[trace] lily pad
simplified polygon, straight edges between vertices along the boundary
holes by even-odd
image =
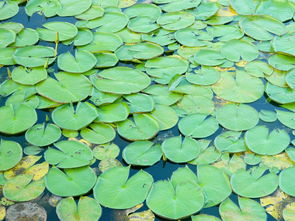
[[[102,161],[103,160],[114,159],[119,155],[120,151],[120,149],[116,144],[112,143],[108,143],[108,144],[99,145],[93,148],[93,151],[92,151],[95,158]]]
[[[211,85],[216,83],[220,78],[220,72],[216,70],[212,67],[202,66],[203,67],[199,70],[194,71],[194,73],[191,72],[186,74],[186,78],[190,83],[200,85]]]
[[[223,202],[221,204],[219,208],[219,212],[222,218],[222,220],[226,221],[243,220],[252,220],[263,221],[267,220],[267,216],[265,211],[263,207],[257,202],[255,200],[247,199],[249,198],[238,197],[238,202],[239,206],[237,205],[230,199],[229,198]]]
[[[22,132],[26,130],[35,124],[37,120],[37,115],[35,110],[31,107],[25,104],[13,105],[12,104],[7,106],[2,106],[0,109],[0,122],[2,122],[0,125],[0,132],[7,134],[16,134]]]
[[[249,171],[243,170],[239,170],[231,176],[231,185],[234,192],[241,196],[249,198],[259,198],[265,196],[266,196],[272,193],[277,189],[279,182],[278,176],[274,173],[271,172],[266,174],[265,175],[266,169],[262,167],[252,167]]]
[[[151,112],[154,108],[154,101],[152,97],[146,94],[140,93],[135,93],[137,94],[133,94],[125,96],[124,97],[128,102],[128,104],[130,109],[130,113],[136,113]]]
[[[96,181],[96,177],[95,173],[92,168],[86,166],[86,167],[75,168],[71,169],[65,169],[63,171],[55,167],[51,168],[45,178],[46,188],[52,193],[58,196],[66,197],[69,196],[77,196],[82,195],[86,193],[92,189]]]
[[[92,143],[97,144],[103,144],[112,141],[115,137],[116,133],[114,129],[111,125],[100,123],[95,123],[91,124],[87,127],[82,129],[81,132],[81,136],[86,140]]]
[[[33,175],[29,174],[21,174],[17,176],[8,180],[5,184],[3,188],[3,193],[6,198],[10,200],[20,202],[29,201],[34,199],[41,195],[45,189],[44,181],[43,179],[36,181],[32,181]]]
[[[5,140],[1,139],[0,144],[0,159],[1,163],[0,167],[0,171],[5,171],[14,167],[22,158],[22,149],[21,145],[16,142],[12,141]]]
[[[221,152],[227,152],[231,153],[242,152],[246,151],[246,146],[244,142],[244,139],[241,139],[241,132],[235,131],[226,131],[219,135],[214,139],[214,144],[217,149]]]
[[[202,191],[200,187],[196,182],[196,176],[189,168],[185,167],[186,168],[180,168],[172,173],[171,180],[158,181],[154,183],[146,201],[147,205],[153,212],[162,217],[177,220],[191,215],[199,211],[203,207],[204,201],[204,196]],[[162,203],[164,200],[165,204]]]
[[[48,148],[46,152],[44,154],[45,159],[48,163],[56,166],[60,168],[75,168],[85,166],[89,164],[93,158],[93,155],[91,149],[86,145],[82,143],[75,141],[61,141],[54,144],[54,145],[57,149],[52,148]]]
[[[235,131],[239,131],[248,130],[256,126],[259,120],[258,112],[252,107],[248,105],[242,104],[227,104],[223,106],[216,110],[216,118],[219,124],[225,128],[231,130]],[[227,116],[232,116],[230,117]]]
[[[61,70],[73,73],[81,73],[86,72],[90,70],[96,65],[97,61],[96,57],[91,53],[87,51],[76,50],[75,55],[74,57],[70,52],[64,53],[58,56],[58,66]]]
[[[37,124],[32,127],[26,131],[25,137],[28,142],[34,145],[39,146],[47,146],[57,141],[61,136],[61,132],[60,128],[53,124],[49,124],[45,125],[45,123],[41,124]]]
[[[262,81],[258,78],[250,75],[246,72],[242,71],[237,71],[235,72],[222,72],[220,79],[217,83],[212,86],[212,88],[215,94],[223,99],[234,102],[243,103],[248,103],[253,102],[257,100],[263,96],[264,92],[264,85]]]
[[[3,48],[7,47],[9,45],[14,42],[15,42],[16,36],[15,32],[11,30],[5,29],[1,29],[0,27],[0,41],[1,45],[0,47]]]
[[[174,109],[169,106],[156,104],[155,107],[155,108],[151,113],[151,115],[155,118],[159,125],[160,129],[161,130],[165,130],[169,129],[173,127],[177,124],[178,120],[178,117]]]
[[[161,146],[161,148],[165,156],[166,157],[171,161],[177,163],[182,163],[190,161],[194,159],[200,154],[201,150],[200,144],[195,140],[194,139],[189,137],[185,137],[183,140],[181,136],[175,136],[177,137],[173,137],[165,139]]]
[[[262,121],[267,122],[273,122],[277,120],[277,116],[276,112],[268,110],[261,110],[259,113],[259,117]]]
[[[295,167],[293,166],[294,167],[287,168],[282,171],[279,176],[279,185],[282,191],[289,195],[294,197],[295,195],[294,186],[294,182],[292,182],[290,181],[294,179],[294,175]]]
[[[146,198],[153,182],[153,179],[151,175],[141,170],[134,175],[128,179],[129,175],[130,167],[115,167],[106,171],[98,177],[97,182],[93,190],[95,199],[102,205],[106,207],[117,209],[125,209],[130,208],[138,204],[143,202]]]
[[[73,104],[65,104],[57,108],[52,112],[52,116],[53,122],[62,128],[70,130],[78,130],[88,125],[94,121],[94,120],[98,115],[96,110],[94,106],[87,102],[79,102],[75,108],[74,108]]]
[[[116,67],[108,69],[99,72],[97,76],[93,81],[94,86],[99,90],[103,91],[103,92],[119,94],[129,94],[138,92],[142,90],[147,87],[150,83],[151,81],[149,77],[141,71],[127,67]]]
[[[248,148],[255,153],[263,155],[275,155],[280,153],[287,148],[290,143],[290,138],[288,134],[285,130],[279,129],[275,129],[270,132],[268,128],[264,126],[257,126],[247,131],[245,135],[245,142]]]
[[[194,56],[194,60],[198,63],[202,65],[213,66],[219,65],[225,62],[225,57],[220,51],[212,49],[207,49],[206,48],[198,50]]]
[[[204,138],[209,136],[213,134],[218,130],[219,126],[217,120],[213,117],[208,117],[208,115],[204,114],[193,114],[185,117],[180,120],[178,126],[181,133],[186,136],[191,136],[195,138]]]
[[[117,124],[117,130],[120,136],[121,136],[128,140],[144,140],[149,139],[153,137],[159,132],[160,128],[158,123],[156,119],[154,119],[151,115],[147,114],[133,114],[133,122],[130,118],[124,121]]]
[[[87,221],[96,221],[100,218],[102,211],[101,207],[97,201],[92,198],[85,196],[87,197],[80,197],[79,201],[77,206],[73,197],[69,197],[61,200],[58,204],[56,210],[56,212],[58,216],[61,221],[78,221],[82,220]]]
[[[290,103],[295,102],[295,91],[292,89],[288,87],[280,87],[272,84],[268,82],[266,85],[265,93],[269,96],[269,98],[274,101],[281,104],[286,104]]]
[[[3,20],[9,19],[10,18],[14,16],[18,13],[19,9],[18,4],[14,2],[8,1],[10,2],[2,1],[4,2],[0,2],[0,21]]]
[[[40,39],[46,41],[54,42],[57,41],[63,41],[68,40],[73,38],[78,34],[78,30],[75,25],[72,24],[67,22],[48,22],[44,24],[43,25],[44,28],[37,28],[36,30],[38,31]]]
[[[36,45],[38,46],[29,46],[23,47],[16,49],[13,58],[17,64],[22,65],[26,67],[34,67],[47,66],[54,62],[55,58],[55,53],[54,49],[50,47],[42,46]]]
[[[282,124],[292,129],[295,129],[295,113],[293,112],[284,111],[280,110],[276,110],[278,119]]]
[[[59,1],[61,5],[60,11],[59,9],[57,13],[60,16],[73,16],[78,15],[84,12],[89,9],[92,4],[92,1],[90,0],[82,0],[84,1],[76,0],[59,0]]]
[[[47,73],[46,69],[41,67],[31,68],[27,68],[20,66],[15,68],[14,68],[11,75],[13,81],[14,81],[20,84],[29,85],[34,85],[46,79],[47,77]]]
[[[49,77],[45,80],[39,83],[36,87],[37,92],[44,97],[56,102],[61,103],[68,103],[75,102],[83,100],[91,94],[92,89],[92,85],[90,81],[86,76],[63,72],[59,72],[54,75],[57,80],[53,78]]]
[[[220,169],[212,166],[210,165],[200,165],[197,169],[198,182],[202,189],[204,193],[205,199],[205,203],[204,207],[208,208],[216,205],[225,200],[231,193],[232,192],[231,187],[228,176]]]
[[[131,165],[150,166],[154,164],[160,160],[162,156],[161,146],[150,141],[136,141],[126,146],[123,151],[122,154],[123,159],[129,164]]]
[[[127,104],[123,102],[116,102],[118,103],[108,104],[103,106],[99,106],[97,109],[98,117],[96,121],[97,122],[101,122],[110,123],[122,121],[126,120],[129,114],[129,108]]]
[[[182,29],[188,27],[194,23],[195,19],[194,15],[188,12],[184,11],[180,11],[178,12],[170,12],[162,14],[157,20],[157,23],[163,27],[164,29],[171,30],[177,30]]]

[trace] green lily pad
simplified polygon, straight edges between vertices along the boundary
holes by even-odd
[[[249,16],[245,16],[240,22],[240,26],[245,33],[251,37],[257,40],[261,40],[264,41],[273,39],[274,35],[282,35],[286,33],[286,29],[283,23],[280,21],[270,16],[264,15],[254,15]]]
[[[258,78],[254,77],[243,71],[239,71],[235,72],[222,72],[220,79],[217,83],[212,86],[212,88],[215,94],[224,99],[229,101],[241,103],[248,103],[253,102],[257,100],[263,96],[264,92],[264,85],[262,81]]]
[[[286,35],[278,37],[278,36],[274,38],[272,42],[272,46],[274,50],[274,51],[279,52],[293,56],[295,56],[295,47],[294,49],[293,45],[295,42],[295,36],[293,35]]]
[[[61,200],[58,204],[56,208],[56,212],[58,217],[61,221],[78,221],[82,220],[87,221],[98,221],[102,213],[102,211],[101,207],[97,201],[92,198],[85,196],[84,197],[80,197],[79,201],[77,205],[73,197],[69,197]]]
[[[163,48],[157,44],[148,42],[141,42],[141,43],[126,45],[128,44],[121,46],[116,52],[116,56],[120,59],[118,60],[126,61],[130,61],[136,59],[148,60],[159,56],[164,52]]]
[[[8,180],[7,181],[4,185],[3,190],[3,195],[8,199],[13,201],[20,202],[29,201],[34,199],[41,195],[45,189],[44,181],[43,179],[35,181],[32,180],[33,176],[32,174],[20,174]]]
[[[65,104],[57,108],[52,112],[52,116],[53,122],[59,126],[59,127],[70,130],[78,130],[88,125],[94,121],[94,120],[98,115],[96,110],[94,106],[87,102],[79,102],[75,108],[74,108],[73,104]]]
[[[1,163],[0,167],[0,171],[5,171],[14,167],[22,158],[23,153],[22,152],[22,148],[20,144],[16,142],[12,141],[5,140],[1,139],[0,144],[0,159]]]
[[[162,5],[160,5],[163,11],[168,12],[172,12],[181,11],[186,9],[195,8],[200,4],[201,0],[186,0],[179,2],[180,1],[171,0],[169,1],[165,0],[166,1],[159,0],[153,0],[154,3],[160,4]]]
[[[173,137],[165,139],[161,146],[161,148],[166,158],[167,158],[171,161],[177,163],[182,163],[190,161],[194,159],[200,154],[201,150],[200,145],[197,141],[190,137],[185,137],[183,140],[181,136],[175,136],[177,137]]]
[[[262,121],[267,122],[273,122],[277,120],[277,116],[276,112],[268,110],[261,110],[259,113],[259,117]]]
[[[180,11],[178,12],[170,12],[162,14],[157,20],[157,23],[163,27],[164,29],[171,30],[177,30],[182,29],[188,27],[194,23],[195,19],[194,15],[188,12],[184,11]]]
[[[278,176],[274,173],[271,172],[264,175],[266,169],[262,167],[252,167],[249,171],[243,170],[239,170],[231,176],[231,185],[234,192],[239,195],[244,197],[251,198],[258,198],[263,197],[269,195],[275,191],[277,189],[279,182]]]
[[[11,30],[5,29],[0,28],[0,41],[1,45],[0,47],[3,48],[7,47],[9,45],[14,42],[15,42],[16,38],[16,36],[15,32]]]
[[[127,15],[131,18],[141,16],[145,17],[149,17],[153,19],[157,19],[161,14],[161,8],[153,4],[142,3],[140,4],[136,4],[132,6],[127,8],[124,12]]]
[[[274,101],[281,104],[286,104],[290,103],[295,102],[295,91],[292,89],[288,87],[280,87],[272,84],[268,82],[266,85],[265,91],[269,98]]]
[[[292,129],[295,129],[295,114],[294,112],[290,112],[286,111],[276,110],[277,114],[277,117],[280,122],[284,125]]]
[[[20,48],[17,48],[14,53],[13,58],[17,64],[22,65],[26,67],[33,67],[46,66],[54,62],[55,58],[55,52],[53,48],[49,47],[42,46],[36,45],[38,46],[28,46]]]
[[[112,32],[114,33],[119,31],[123,29],[127,24],[129,20],[127,15],[124,14],[119,11],[116,11],[112,12],[105,12],[103,16],[98,18],[87,21],[78,21],[76,24],[77,27],[82,28],[97,29],[98,32]]]
[[[78,30],[76,26],[70,23],[66,22],[48,22],[44,24],[43,25],[44,28],[37,28],[38,33],[41,40],[52,42],[59,41],[63,41],[68,40],[73,38],[78,34]]]
[[[159,125],[160,129],[161,130],[165,130],[169,129],[173,127],[177,124],[178,120],[178,117],[174,109],[169,106],[156,104],[155,107],[155,108],[151,113],[151,115],[155,118]]]
[[[93,88],[92,94],[90,99],[89,100],[97,106],[99,106],[105,104],[110,104],[117,100],[117,99],[121,97],[122,96],[118,94],[106,93],[96,89],[97,88]]]
[[[279,177],[279,185],[281,190],[287,194],[294,197],[295,195],[294,186],[294,182],[291,181],[294,179],[294,175],[295,167],[293,167],[295,166],[284,169],[280,174]]]
[[[117,130],[120,136],[121,136],[128,140],[144,140],[149,139],[153,137],[159,132],[160,128],[160,127],[156,119],[154,118],[149,114],[133,114],[133,122],[130,118],[124,121],[117,124]]]
[[[223,221],[245,220],[252,220],[263,221],[267,220],[267,216],[265,210],[259,203],[254,200],[248,199],[249,198],[238,197],[238,202],[239,206],[237,205],[230,199],[229,198],[223,202],[221,204],[219,208],[219,212]]]
[[[192,219],[192,221],[221,221],[220,219],[214,216],[209,215],[205,214],[198,214],[200,215],[196,215],[191,217]]]
[[[92,0],[82,0],[84,1],[76,0],[59,0],[59,1],[61,5],[60,11],[59,9],[57,13],[60,16],[73,16],[78,15],[84,12],[90,8],[92,4]]]
[[[86,193],[92,189],[96,181],[96,177],[95,173],[92,168],[86,166],[86,167],[75,168],[71,169],[64,169],[63,171],[55,167],[51,168],[45,178],[46,188],[52,193],[58,196],[66,197],[69,196],[77,196],[82,195]]]
[[[145,63],[145,69],[148,74],[152,77],[154,77],[156,82],[159,83],[164,84],[168,84],[174,76],[185,73],[187,71],[188,67],[188,62],[180,57],[176,56],[166,56],[164,57],[160,57],[149,60]]]
[[[20,84],[29,85],[34,85],[46,79],[47,77],[47,72],[45,68],[41,67],[31,68],[27,68],[20,66],[15,68],[14,68],[11,75],[13,81],[14,81]]]
[[[97,61],[96,57],[91,53],[87,51],[76,50],[75,55],[74,57],[70,52],[64,53],[58,56],[58,66],[61,70],[73,73],[81,73],[86,72],[90,70],[96,65]]]
[[[27,141],[33,145],[40,146],[47,146],[57,141],[61,136],[61,132],[60,128],[53,124],[49,124],[45,125],[45,123],[41,124],[37,124],[32,127],[26,131],[25,137]]]
[[[216,118],[219,124],[225,128],[231,130],[235,131],[239,131],[248,130],[256,126],[259,120],[258,113],[254,108],[248,105],[242,104],[227,104],[223,106],[216,110]],[[230,117],[227,116],[232,116]]]
[[[234,62],[238,62],[240,60],[251,61],[257,58],[259,54],[258,50],[257,49],[254,44],[247,42],[248,41],[234,39],[234,40],[227,41],[222,47],[221,50],[221,52],[225,57],[227,59]]]
[[[76,168],[88,165],[91,161],[93,159],[93,155],[91,149],[86,145],[77,141],[61,141],[54,144],[54,145],[57,149],[52,148],[48,148],[46,152],[44,154],[45,159],[49,164],[54,165],[59,168]]]
[[[273,72],[273,68],[265,62],[261,61],[253,61],[246,64],[245,69],[249,74],[255,77],[264,77],[266,75],[271,75]]]
[[[293,220],[295,215],[294,210],[295,203],[293,202],[289,204],[283,209],[283,219],[286,221],[291,221]]]
[[[131,18],[127,26],[129,30],[139,33],[148,33],[153,31],[159,28],[159,25],[157,25],[155,19],[147,16],[137,16],[139,17]]]
[[[156,214],[162,217],[177,220],[191,215],[199,211],[203,207],[204,203],[204,196],[202,191],[200,187],[196,182],[196,176],[189,168],[185,167],[174,171],[172,175],[171,180],[158,181],[154,183],[146,201],[148,207]],[[164,204],[160,202],[166,202]]]
[[[106,207],[117,209],[125,209],[130,208],[138,204],[143,202],[146,198],[153,182],[153,177],[148,173],[141,170],[134,175],[128,179],[130,167],[115,167],[106,171],[98,177],[97,182],[93,190],[95,199],[102,205]]]
[[[198,63],[202,65],[213,66],[219,65],[225,62],[225,57],[221,52],[217,50],[204,48],[199,50],[195,53],[194,60]]]
[[[26,130],[35,124],[37,120],[37,115],[35,110],[31,107],[25,104],[21,104],[15,105],[9,104],[11,105],[7,105],[0,107],[0,122],[2,122],[0,125],[0,132],[7,134],[16,134],[22,132]]]
[[[159,144],[154,144],[153,142],[149,141],[136,141],[126,146],[123,151],[122,154],[123,159],[130,165],[149,166],[151,166],[161,160],[162,154],[161,148]]]
[[[26,146],[23,150],[23,152],[27,155],[33,155],[33,156],[37,155],[42,152],[42,148],[37,146]]]
[[[235,131],[226,131],[219,135],[214,139],[214,144],[217,149],[221,152],[227,152],[231,153],[242,152],[246,151],[246,146],[244,142],[244,139],[241,139],[241,132]]]
[[[118,103],[109,104],[101,106],[100,105],[97,109],[98,117],[96,121],[97,122],[113,123],[114,122],[122,121],[126,120],[129,114],[129,108],[127,104],[123,102],[116,102]]]
[[[86,140],[92,143],[97,144],[103,144],[112,141],[115,137],[116,133],[114,129],[111,125],[100,123],[92,123],[94,124],[90,124],[87,128],[83,128],[81,131],[81,136]]]
[[[83,100],[91,94],[92,89],[92,85],[90,81],[86,76],[63,72],[59,72],[54,75],[57,80],[50,77],[36,85],[36,89],[39,94],[53,101],[60,103],[68,103],[75,102]]]
[[[120,149],[116,144],[112,143],[106,143],[108,144],[99,145],[93,148],[93,154],[96,159],[101,160],[115,159],[119,154],[120,153]]]
[[[215,84],[220,78],[220,72],[211,67],[201,66],[203,67],[199,70],[194,71],[194,73],[190,72],[191,73],[186,74],[186,78],[190,83],[200,85],[206,85],[204,86]]]
[[[115,67],[113,68],[107,69],[100,72],[98,74],[94,80],[93,81],[94,86],[99,90],[105,92],[109,93],[122,94],[129,94],[138,92],[144,89],[149,85],[151,81],[149,77],[141,71],[127,67]]]
[[[268,59],[268,63],[273,67],[280,70],[284,71],[288,71],[295,68],[295,60],[294,56],[291,56],[279,54],[277,54],[270,56]]]
[[[216,205],[225,200],[231,193],[232,192],[231,187],[228,176],[220,169],[212,166],[210,165],[200,165],[197,169],[198,182],[202,189],[204,193],[205,199],[205,203],[204,207],[208,208]]]
[[[231,6],[238,14],[243,15],[251,15],[255,13],[258,2],[257,2],[254,0],[231,0],[230,2]]]
[[[176,40],[181,44],[190,47],[196,47],[205,46],[206,44],[205,39],[203,39],[201,35],[205,35],[205,33],[190,27],[187,28],[178,30],[177,30],[174,35]]]
[[[154,108],[154,101],[152,97],[146,94],[140,93],[135,93],[137,94],[133,94],[125,96],[124,97],[128,102],[130,113],[138,113],[151,112]]]
[[[279,129],[275,129],[270,132],[268,128],[264,126],[257,126],[247,131],[245,135],[245,142],[247,146],[252,152],[263,155],[275,155],[280,153],[286,149],[290,143],[290,138],[288,134],[285,130]]]
[[[115,54],[113,53],[103,52],[105,53],[99,53],[95,54],[96,60],[97,58],[96,68],[102,68],[111,67],[115,66],[118,62],[119,60]]]
[[[295,87],[295,72],[294,70],[290,70],[292,71],[289,71],[285,77],[285,80],[289,87],[293,89],[294,91]]]
[[[88,44],[78,48],[81,50],[85,50],[94,53],[106,51],[110,51],[112,52],[119,48],[123,43],[121,38],[116,34],[111,33],[107,32],[96,32],[94,33],[93,34],[93,40]]]
[[[195,138],[204,138],[209,136],[213,134],[218,130],[219,126],[217,120],[213,117],[208,117],[208,115],[204,114],[193,114],[185,117],[180,120],[178,126],[181,133],[186,136],[191,136]]]
[[[82,46],[87,45],[93,41],[94,37],[94,35],[90,30],[86,29],[79,29],[77,34],[74,39],[74,42],[73,42],[75,46]]]
[[[14,2],[10,1],[6,2],[7,1],[4,1],[0,2],[0,21],[3,20],[9,19],[10,18],[14,16],[18,13],[19,9],[18,4]]]
[[[26,14],[29,16],[31,16],[35,13],[37,12],[43,14],[47,17],[51,17],[56,15],[58,11],[62,9],[62,7],[60,1],[55,0],[53,1],[35,0],[31,0],[29,1],[28,1],[25,7]]]
[[[14,48],[6,47],[8,48],[0,48],[0,65],[12,65],[16,64],[15,59],[14,61],[13,56],[14,54],[16,49]]]
[[[97,4],[92,4],[90,8],[84,12],[79,15],[74,16],[78,19],[85,20],[90,20],[95,19],[99,17],[102,17],[104,13],[104,8],[102,7]]]

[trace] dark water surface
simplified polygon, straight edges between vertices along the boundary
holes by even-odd
[[[63,21],[75,23],[76,19],[73,17],[55,17],[49,18],[36,14],[31,17],[28,17],[25,12],[24,7],[20,7],[20,10],[18,14],[12,18],[4,21],[5,23],[10,21],[22,23],[27,28],[31,28],[35,29],[42,26],[43,23],[53,21]],[[146,172],[150,173],[156,181],[170,178],[171,174],[179,167],[183,167],[184,165],[161,161],[150,167],[144,168]],[[252,106],[258,111],[262,109],[272,110],[277,109],[283,109],[268,102],[265,97],[263,97],[257,101],[250,104]],[[99,220],[104,221],[114,221],[118,220],[113,209],[103,208],[102,216]],[[25,146],[29,145],[26,141],[23,134],[16,136],[9,136],[0,134],[0,138],[14,140]],[[59,220],[55,212],[55,208],[44,205],[48,213],[48,221],[57,221]],[[210,214],[219,217],[218,206],[202,209],[200,213]],[[41,110],[36,110],[38,114],[38,123],[45,122],[45,117],[51,113]],[[67,46],[59,43],[58,54],[60,54],[69,51],[73,52],[73,46]],[[260,123],[272,128],[284,127],[285,130],[291,132],[291,130],[280,124],[276,121],[275,123],[267,123],[260,121]],[[117,136],[113,142],[120,146],[122,151],[128,142]],[[4,81],[7,76],[6,73],[6,67],[0,69],[0,83]],[[169,130],[169,134],[178,135],[179,133],[177,126]],[[218,128],[220,129],[213,135],[207,138],[211,140],[213,139],[222,132],[222,128]],[[45,45],[54,47],[54,43],[51,43],[40,41],[38,45]],[[136,173],[140,168],[131,167],[131,174]],[[232,194],[230,198],[237,203],[237,195]],[[196,171],[196,166],[187,164],[193,171]],[[5,98],[0,99],[0,106],[4,105],[5,101]],[[57,71],[56,61],[50,68],[54,68],[55,71]],[[118,158],[123,164],[128,165],[123,162],[121,153]],[[269,215],[268,214],[268,221],[276,220]],[[147,210],[146,205],[138,211]],[[161,131],[158,136],[160,136],[168,131]],[[167,220],[157,217],[156,220],[161,221]],[[290,132],[291,139],[294,139],[294,135]],[[183,219],[183,221],[187,221],[192,219],[188,218],[187,219]],[[129,64],[122,64],[123,65],[131,65]]]

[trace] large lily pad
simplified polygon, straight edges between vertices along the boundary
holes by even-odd
[[[68,40],[73,38],[77,35],[78,31],[78,29],[73,24],[66,22],[48,22],[44,24],[43,25],[44,28],[37,28],[37,30],[39,34],[40,39],[44,40],[45,41],[49,41],[53,42],[58,41],[63,41]]]
[[[26,131],[25,137],[27,141],[33,145],[40,146],[47,146],[57,141],[61,136],[61,132],[60,128],[53,124],[49,124],[45,125],[45,123],[41,124],[37,124],[32,127]]]
[[[287,168],[282,171],[279,176],[279,185],[282,191],[283,191],[287,194],[294,197],[295,195],[294,182],[291,181],[294,180],[294,175],[295,167],[293,166],[294,167]]]
[[[258,154],[265,155],[274,155],[278,154],[287,148],[290,142],[290,138],[288,134],[285,130],[279,129],[275,129],[270,132],[268,128],[264,126],[257,126],[247,131],[245,135],[245,141],[248,148],[252,151]]]
[[[61,221],[78,221],[82,220],[87,221],[96,221],[100,218],[102,211],[101,207],[97,201],[92,198],[88,197],[80,197],[79,201],[77,205],[73,197],[67,197],[69,198],[62,199],[58,204],[56,210],[56,212],[58,216]]]
[[[149,77],[141,71],[127,67],[114,67],[116,68],[112,68],[101,71],[93,80],[93,83],[96,88],[104,92],[119,94],[129,94],[138,92],[142,90],[147,87],[150,83],[151,81]]]
[[[150,166],[154,164],[160,160],[162,156],[161,146],[150,141],[135,141],[125,147],[122,153],[123,158],[128,164],[135,165],[146,166]]]
[[[46,69],[42,67],[32,68],[27,68],[20,66],[15,68],[14,68],[11,75],[13,81],[14,81],[21,84],[28,85],[34,85],[46,79],[47,77],[47,73]]]
[[[85,166],[87,167],[83,167],[71,169],[65,169],[63,171],[55,167],[51,168],[45,178],[46,188],[52,193],[56,195],[64,197],[71,196],[75,196],[82,195],[86,193],[91,190],[94,185],[96,181],[96,177],[95,173],[92,168]]]
[[[271,172],[264,175],[266,171],[266,169],[262,167],[254,167],[247,171],[245,170],[239,170],[231,176],[231,185],[234,192],[241,196],[251,198],[257,198],[261,197],[266,196],[274,192],[277,188],[279,183],[278,178],[278,177],[275,173]]]
[[[78,130],[88,125],[94,121],[94,120],[98,115],[96,110],[94,106],[87,102],[79,102],[75,108],[74,108],[73,104],[65,104],[57,108],[52,112],[52,116],[53,122],[62,128],[70,130]]]
[[[48,148],[46,152],[44,154],[45,159],[48,163],[60,168],[76,168],[88,165],[93,158],[93,155],[91,149],[86,145],[77,141],[61,141],[56,143],[53,145],[57,148],[56,149],[52,148]]]
[[[195,213],[199,211],[203,207],[204,201],[204,196],[200,187],[196,182],[196,176],[189,168],[185,167],[186,168],[179,168],[178,170],[174,171],[170,180],[157,181],[157,182],[153,184],[152,188],[147,198],[147,206],[155,213],[162,217],[173,219],[180,219],[186,217]],[[166,202],[164,204],[160,202]]]
[[[19,9],[18,5],[17,3],[12,1],[6,2],[7,1],[3,1],[1,2],[0,3],[0,21],[3,20],[5,20],[14,16],[18,13]]]
[[[13,168],[22,158],[22,147],[17,142],[5,140],[1,139],[0,144],[0,160],[1,162],[0,167],[0,171],[4,171]]]
[[[182,163],[190,161],[197,157],[199,155],[201,151],[201,147],[198,141],[194,140],[194,139],[189,137],[185,137],[183,140],[181,136],[176,136],[178,137],[172,137],[167,139],[162,143],[161,148],[165,156],[166,157],[173,162],[180,163]]]
[[[93,190],[95,199],[102,205],[106,207],[117,209],[125,209],[130,208],[138,204],[143,202],[146,198],[153,182],[153,179],[151,175],[141,170],[134,175],[128,179],[130,167],[115,167],[108,170],[102,174],[98,177],[97,182]]]
[[[259,120],[258,112],[255,109],[248,105],[242,104],[228,104],[223,106],[216,110],[216,118],[219,124],[225,128],[231,130],[235,131],[239,131],[248,130],[256,126]]]
[[[241,197],[238,197],[238,200],[239,206],[238,206],[230,199],[229,198],[223,202],[221,204],[219,208],[219,212],[222,218],[222,220],[226,221],[243,220],[252,220],[263,221],[267,220],[267,216],[264,209],[259,203],[254,200],[249,199]]]
[[[35,124],[37,120],[37,115],[35,110],[31,107],[25,104],[14,105],[10,104],[11,105],[0,107],[0,132],[8,134],[16,134],[22,132],[26,130]]]

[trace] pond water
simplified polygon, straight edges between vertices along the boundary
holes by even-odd
[[[196,171],[196,166],[189,164],[179,164],[161,160],[161,161],[152,166],[146,167],[131,167],[131,174],[135,174],[139,170],[143,169],[152,175],[155,181],[166,179],[170,178],[173,171],[180,167],[187,165],[191,170]],[[69,22],[74,24],[77,20],[73,17],[58,17],[46,18],[46,17],[35,13],[32,17],[28,17],[26,14],[23,6],[21,6],[18,14],[12,18],[4,21],[5,22],[18,22],[23,24],[27,28],[41,28],[44,23],[52,21],[60,21]],[[262,110],[286,110],[275,103],[268,100],[266,94],[258,100],[249,104],[258,111]],[[103,207],[102,212],[103,210],[100,220],[105,221],[121,221],[119,214],[114,210]],[[117,158],[123,165],[128,166],[124,161],[122,157],[122,151],[130,142],[122,138],[117,134],[113,142],[119,146],[121,150],[120,154]],[[259,125],[266,125],[269,129],[278,128],[282,128],[289,132],[292,141],[295,135],[291,134],[292,130],[281,124],[280,122],[276,121],[272,123],[267,123],[260,120]],[[29,145],[25,139],[24,134],[8,136],[4,134],[0,134],[0,139],[5,139],[17,141],[23,146]],[[175,126],[168,130],[162,131],[157,135],[158,139],[164,139],[167,137],[176,136],[180,134],[177,126]],[[48,221],[57,221],[59,220],[53,207],[43,203],[43,206],[47,209],[48,215]],[[200,213],[210,214],[219,217],[218,206],[208,208],[200,210]],[[50,112],[42,110],[37,110],[38,118],[38,123],[46,122],[46,116],[51,114]],[[75,48],[71,45],[67,46],[68,45],[59,44],[58,53],[59,54],[69,51],[73,53]],[[7,77],[7,71],[5,66],[0,69],[0,83],[4,81]],[[215,134],[205,138],[211,140],[212,140],[225,130],[220,127]],[[39,41],[39,45],[50,46],[54,48],[55,44],[43,41]],[[230,197],[237,204],[237,194],[232,193]],[[6,98],[0,98],[0,106],[5,105]],[[132,66],[132,64],[122,62],[117,65],[124,66]],[[56,63],[49,68],[53,68],[56,73],[58,68]],[[267,220],[271,221],[275,219],[267,213]],[[169,219],[164,219],[157,216],[156,221],[163,221]],[[143,211],[149,208],[145,205],[138,211]],[[188,218],[186,219],[182,219],[182,221],[187,221],[192,219]],[[44,195],[50,195],[50,192],[45,192]],[[93,165],[93,167],[97,166],[97,163]],[[257,202],[259,202],[258,198]]]

